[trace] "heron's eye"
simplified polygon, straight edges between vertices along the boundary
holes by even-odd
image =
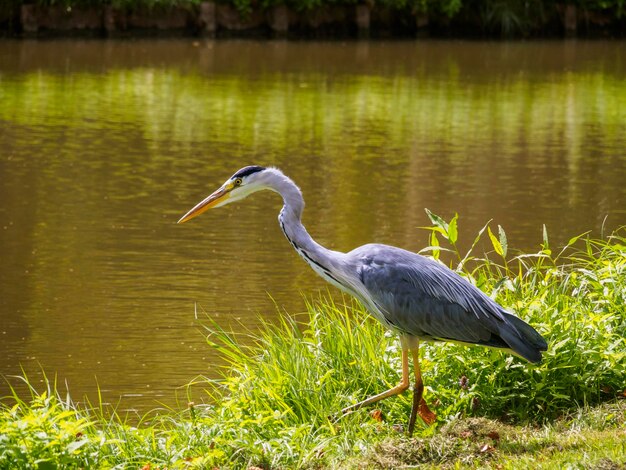
[[[240,178],[236,178],[238,179],[235,179],[233,183],[235,187],[237,187],[241,185],[242,183],[242,179]]]

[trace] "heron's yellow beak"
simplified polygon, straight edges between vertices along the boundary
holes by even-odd
[[[220,188],[214,192],[195,206],[184,215],[177,223],[183,223],[201,214],[207,210],[217,205],[230,197],[230,191],[232,188],[225,185]]]

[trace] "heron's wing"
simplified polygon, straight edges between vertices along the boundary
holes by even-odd
[[[499,336],[500,325],[505,322],[505,312],[493,301],[478,289],[449,269],[429,259],[407,251],[374,244],[372,253],[360,256],[357,270],[362,282],[372,299],[389,322],[400,331],[418,337],[474,343],[498,347],[509,347]]]

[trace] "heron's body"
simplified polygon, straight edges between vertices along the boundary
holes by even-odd
[[[412,352],[416,370],[416,395],[409,429],[412,430],[417,409],[426,421],[434,417],[421,398],[423,388],[417,354],[419,340],[451,341],[507,349],[532,362],[539,362],[547,346],[546,342],[532,327],[508,312],[477,288],[448,268],[429,258],[396,247],[379,244],[366,244],[347,253],[330,250],[315,242],[301,223],[304,202],[300,191],[293,181],[276,169],[252,166],[239,170],[217,191],[197,205],[182,218],[181,223],[211,207],[215,207],[243,198],[260,189],[274,190],[283,197],[284,205],[279,215],[279,224],[286,237],[294,248],[313,270],[330,283],[359,299],[377,320],[400,335],[403,347],[403,381],[399,386],[345,409],[349,411],[402,391],[408,387],[408,350]]]

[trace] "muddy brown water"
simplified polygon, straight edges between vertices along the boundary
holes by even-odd
[[[175,224],[179,217],[242,165],[278,165],[302,187],[307,205],[303,221],[321,244],[343,251],[374,240],[417,251],[427,245],[425,206],[447,218],[459,212],[462,244],[467,245],[487,220],[506,229],[510,247],[537,251],[544,223],[555,246],[588,229],[597,236],[626,222],[626,44],[600,41],[490,43],[454,41],[363,42],[282,42],[164,40],[106,41],[0,41],[0,375],[9,376],[27,372],[37,386],[42,371],[68,385],[74,398],[94,398],[99,385],[105,401],[140,411],[186,399],[182,386],[197,375],[216,376],[219,359],[206,345],[195,314],[205,312],[223,326],[255,328],[259,317],[277,318],[276,305],[290,313],[304,311],[303,297],[327,288],[291,249],[276,224],[281,200],[271,192],[207,213],[183,226]]]

